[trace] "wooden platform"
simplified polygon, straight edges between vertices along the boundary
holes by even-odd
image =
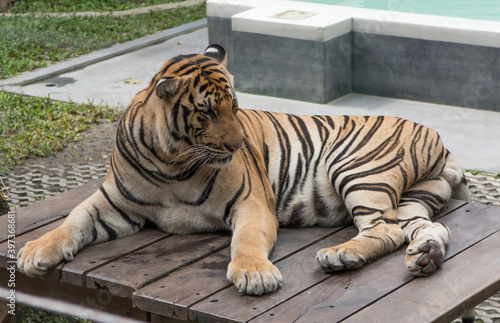
[[[285,281],[283,287],[273,294],[257,297],[244,296],[227,282],[225,276],[230,257],[230,234],[171,235],[151,229],[145,229],[135,235],[97,245],[84,248],[72,262],[60,265],[42,279],[29,278],[18,272],[16,276],[16,289],[38,295],[53,297],[146,321],[171,322],[167,318],[205,322],[331,322],[339,321],[356,322],[378,321],[383,322],[448,322],[460,316],[463,311],[480,303],[500,290],[500,208],[459,201],[450,201],[440,220],[451,229],[452,237],[445,263],[432,277],[415,279],[404,267],[404,247],[358,270],[330,275],[322,272],[316,262],[315,255],[319,249],[335,245],[352,238],[357,232],[355,227],[292,229],[280,229],[276,246],[270,258],[281,271]],[[100,179],[17,211],[16,224],[17,234],[15,245],[18,250],[27,242],[58,226],[75,205],[93,193],[103,181]],[[7,243],[7,216],[1,216],[0,222],[0,286],[6,287],[8,274]]]

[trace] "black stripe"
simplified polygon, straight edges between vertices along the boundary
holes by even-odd
[[[414,190],[412,191],[408,191],[404,193],[401,198],[400,203],[411,203],[409,202],[417,203],[425,207],[427,207],[428,211],[433,213],[429,215],[435,214],[440,211],[442,207],[446,204],[446,201],[440,196],[431,192],[422,190]]]
[[[404,229],[412,222],[416,220],[424,220],[430,222],[430,219],[426,217],[418,216],[407,219],[400,219],[399,222],[402,229]],[[401,225],[402,222],[407,222],[405,223]],[[400,204],[399,206],[401,207],[402,205]]]
[[[205,85],[200,86],[199,91],[199,93],[201,93],[205,91],[209,84],[208,82],[204,84]]]
[[[199,69],[199,67],[197,66],[195,66],[187,70],[182,72],[183,73],[179,75],[182,76],[188,75],[195,71]]]
[[[100,214],[99,210],[95,207],[94,208],[96,212],[96,216],[98,221],[108,234],[108,241],[116,239],[118,235],[117,235],[116,231],[103,220],[102,219],[100,216]]]
[[[313,191],[314,195],[313,196],[313,203],[315,211],[316,216],[323,218],[325,218],[329,217],[330,213],[328,207],[328,206],[324,201],[320,195],[318,191],[318,188],[314,188]]]
[[[408,179],[408,175],[406,171],[401,164],[400,166],[399,164],[399,168],[401,173],[401,177],[403,180],[403,191],[405,191],[408,187],[409,184]]]
[[[383,122],[384,122],[384,118],[383,116],[379,116],[376,121],[374,125],[372,125],[372,126],[366,134],[364,134],[362,139],[355,148],[351,150],[350,154],[353,154],[359,150],[366,145],[373,136],[380,128]]]
[[[412,161],[414,171],[415,179],[419,179],[419,161],[417,149],[417,145],[422,135],[422,129],[423,127],[415,123],[414,128],[418,126],[418,129],[412,140],[410,148],[410,154]]]
[[[181,102],[179,99],[173,106],[170,113],[173,118],[175,130],[178,132],[176,133],[180,132],[180,128],[178,122],[178,116],[181,104]],[[169,131],[172,133],[172,130]]]
[[[345,186],[349,184],[351,181],[365,177],[383,173],[395,167],[400,164],[404,157],[403,154],[398,154],[395,158],[382,165],[366,171],[345,176],[340,183],[338,189],[341,193]],[[337,172],[333,177],[332,182],[337,179],[341,172]],[[347,171],[355,167],[350,167],[347,169],[341,171]],[[356,167],[359,165],[355,165]]]
[[[405,125],[408,121],[403,119],[397,119],[399,124],[389,138],[386,139],[377,149],[380,153],[379,157],[376,159],[380,159],[386,156],[400,145],[400,139],[404,129]],[[386,149],[388,150],[383,151],[384,148],[391,143],[393,144]]]
[[[244,200],[245,200],[249,197],[251,192],[252,192],[252,184],[250,172],[250,162],[246,153],[244,150],[241,150],[242,156],[243,154],[243,159],[248,180],[248,185],[249,185],[247,193],[243,199]],[[266,195],[267,197],[267,194]]]
[[[127,127],[126,120],[130,123],[130,128],[132,128],[132,124],[128,116],[131,112],[131,110],[127,110],[126,114],[122,118],[117,130],[116,143],[116,150],[128,163],[131,166],[146,180],[154,185],[158,186],[159,185],[153,182],[152,183],[152,179],[161,180],[160,178],[155,178],[154,174],[148,170],[143,167],[141,163],[138,162],[138,156],[132,153],[135,151],[132,148],[132,151],[127,148],[127,142],[133,148],[133,143],[129,139],[128,132],[126,131]],[[130,133],[134,130],[130,129]]]
[[[303,177],[307,178],[309,173],[310,167],[309,167],[311,159],[314,155],[315,151],[315,146],[313,142],[309,131],[303,119],[299,118],[300,117],[294,116],[299,126],[301,131],[299,132],[295,124],[291,122],[293,126],[297,133],[297,135],[300,139],[303,149],[305,161],[305,173]],[[303,189],[306,181],[305,180],[301,182],[301,189]],[[318,157],[317,161],[320,159]]]
[[[317,172],[317,168],[319,164],[320,160],[323,160],[323,154],[325,151],[325,149],[327,141],[326,139],[330,137],[330,131],[318,117],[314,116],[312,118],[316,125],[318,130],[319,135],[320,133],[321,147],[320,152],[319,152],[317,160],[316,160],[313,172],[316,174]]]
[[[330,153],[326,156],[326,161],[330,158],[333,153],[337,152],[338,147],[339,148],[349,139],[356,129],[356,127],[354,121],[351,121],[352,128],[350,129],[349,133],[346,134],[346,136],[336,143],[331,149]],[[330,173],[332,168],[336,165],[336,163],[347,151],[351,146],[351,145],[356,139],[360,132],[361,132],[362,128],[357,131],[357,132],[346,146],[343,151],[338,154],[332,161],[329,166],[327,171]],[[340,130],[337,136],[337,137],[337,139],[340,134]],[[344,130],[346,127],[346,125],[344,125]],[[334,185],[333,181],[331,185]]]
[[[154,157],[158,157],[156,159],[160,161],[160,163],[164,163],[159,157],[154,150],[154,148],[150,147],[145,141],[145,131],[144,120],[144,116],[141,115],[140,122],[139,131],[139,135],[140,145],[135,138],[136,137],[132,135],[133,143],[132,141],[134,151],[140,154],[141,158],[146,160],[150,163],[158,170],[160,169],[149,155],[146,155],[141,148],[145,147],[147,151],[153,154]]]
[[[352,208],[351,213],[353,217],[356,216],[362,216],[371,215],[377,213],[383,214],[385,212],[384,211],[379,209],[367,207],[365,206],[360,205]]]
[[[111,200],[108,194],[104,188],[102,184],[100,187],[100,190],[103,194],[107,200],[110,205],[115,209],[128,224],[136,228],[141,228],[142,226],[141,224],[133,220],[122,210],[117,207]]]
[[[207,72],[207,75],[211,75],[214,72],[219,72],[219,70],[206,70],[211,67],[217,67],[221,65],[217,63],[208,63],[210,64],[206,64],[202,66],[205,71],[206,74]]]
[[[125,131],[126,127],[119,125],[116,143],[117,150],[121,155],[142,177],[155,186],[159,187],[159,185],[152,180],[155,180],[164,183],[168,183],[173,180],[177,180],[179,181],[186,180],[193,176],[195,172],[194,169],[189,172],[185,172],[175,175],[166,174],[158,170],[154,171],[146,168],[143,163],[139,162],[140,158],[138,154],[140,150],[135,139],[129,139],[134,136],[128,134],[133,132],[133,120],[129,120],[131,130],[129,132]],[[131,146],[132,150],[127,147],[127,142]]]
[[[191,113],[191,110],[186,106],[182,104],[181,104],[183,120],[184,124],[184,130],[186,134],[188,134],[191,127],[190,123],[187,121]]]
[[[146,143],[146,136],[144,132],[145,127],[144,127],[143,123],[143,119],[141,117],[140,138],[141,144],[152,154],[154,158],[164,164],[170,165],[173,163],[164,160],[159,156],[154,146],[154,140],[155,136],[153,132],[153,129],[149,129],[150,131],[149,137],[151,142],[150,143]]]
[[[265,174],[261,169],[260,165],[255,154],[253,150],[244,137],[243,139],[243,144],[244,150],[248,150],[248,152],[252,158],[253,163],[259,175],[260,179],[265,191],[266,196],[268,195],[267,188],[265,184],[265,180],[269,180]],[[267,145],[265,145],[265,149],[267,149]]]
[[[286,227],[297,227],[301,226],[304,210],[304,203],[300,203],[296,205],[295,205],[292,210],[289,219],[285,222],[287,223],[281,223],[281,226]]]
[[[232,213],[232,208],[244,190],[245,186],[245,175],[243,175],[242,182],[242,183],[239,189],[235,194],[231,200],[227,203],[224,214],[223,221],[225,223],[229,226],[231,224],[227,222],[229,217]]]
[[[197,74],[193,82],[193,87],[196,88],[199,83],[201,78],[200,75],[201,74]]]
[[[88,210],[88,213],[92,221],[92,241],[90,242],[94,243],[97,239],[98,235],[97,234],[97,228],[95,226],[95,221],[93,216]]]
[[[284,201],[284,207],[287,208],[289,207],[293,199],[293,198],[298,191],[298,185],[301,181],[302,175],[303,162],[300,153],[298,153],[297,160],[297,165],[293,182],[292,186],[289,192],[287,197]]]
[[[391,201],[392,207],[394,209],[396,209],[397,203],[397,193],[395,189],[391,186],[385,183],[363,183],[359,184],[355,184],[348,188],[343,194],[345,200],[346,196],[352,192],[361,191],[372,191],[381,192],[387,194]]]
[[[172,73],[178,74],[183,70],[189,67],[196,66],[194,67],[198,68],[196,64],[195,66],[195,63],[187,61],[187,62],[182,65],[176,70]]]
[[[281,206],[281,201],[283,197],[285,188],[287,186],[289,167],[290,169],[290,158],[288,155],[291,149],[291,146],[289,138],[286,132],[272,113],[268,112],[264,112],[271,122],[274,127],[278,137],[281,152],[280,161],[280,173],[278,182],[278,186],[275,190],[275,194],[277,198],[276,207],[278,211]]]
[[[203,58],[198,58],[200,59],[196,60],[196,64],[201,64],[212,60],[212,58],[205,57],[201,57]]]
[[[147,202],[138,198],[127,189],[123,184],[121,180],[122,177],[119,175],[119,171],[116,168],[115,164],[111,162],[111,167],[110,167],[115,178],[115,183],[121,194],[124,197],[128,200],[139,205],[146,206],[161,206],[161,204],[159,203],[155,203]]]
[[[173,57],[167,65],[163,68],[159,74],[161,75],[165,74],[165,73],[169,68],[186,58],[188,58],[188,55],[182,56],[183,55],[178,55],[180,56]]]
[[[183,203],[194,206],[198,206],[204,203],[208,198],[209,197],[220,170],[217,170],[210,179],[202,193],[198,199],[192,202],[184,201]]]

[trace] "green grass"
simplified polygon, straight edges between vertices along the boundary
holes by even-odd
[[[91,104],[78,104],[71,102],[65,102],[51,101],[49,97],[28,97],[16,94],[0,91],[0,172],[8,174],[8,167],[22,164],[24,159],[35,156],[44,157],[61,150],[69,143],[79,139],[79,132],[89,128],[92,123],[96,123],[103,119],[107,119],[111,121],[117,120],[122,113],[108,106]]]
[[[56,313],[26,306],[21,306],[16,314],[14,318],[14,323],[30,323],[47,322],[70,323],[91,323],[91,321],[75,317],[71,317]]]
[[[147,14],[116,17],[105,16],[87,17],[40,17],[36,18],[32,16],[0,16],[0,70],[0,78],[7,78],[12,77],[23,71],[29,71],[46,66],[55,62],[88,53],[111,46],[116,43],[126,42],[158,31],[171,28],[206,17],[206,5],[202,4],[197,6],[178,8],[162,11],[154,11]]]
[[[88,0],[84,1],[64,0],[54,0],[48,1],[44,0],[42,1],[16,1],[10,10],[14,13],[35,12],[68,12],[91,11],[118,11],[142,7],[151,6],[164,3],[178,2],[183,0],[131,0],[133,1],[125,0]]]
[[[482,173],[481,171],[473,169],[467,169],[466,171],[470,172],[472,175],[478,175]]]

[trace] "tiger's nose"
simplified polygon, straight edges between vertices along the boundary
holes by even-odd
[[[241,147],[242,142],[238,140],[233,140],[235,141],[229,141],[224,143],[224,147],[230,152],[233,153],[240,149]]]
[[[241,144],[227,143],[227,142],[224,144],[224,148],[225,146],[227,150],[233,153],[237,151],[237,150],[241,148]]]

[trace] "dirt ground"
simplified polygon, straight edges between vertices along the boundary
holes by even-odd
[[[113,149],[118,121],[114,122],[105,121],[98,124],[94,125],[89,129],[80,133],[80,140],[69,144],[63,151],[59,152],[54,156],[30,158],[25,161],[23,166],[14,168],[15,175],[20,172],[26,167],[43,164],[49,166],[58,166],[62,167],[70,165],[85,165],[89,163],[96,164],[108,164],[110,155]]]

